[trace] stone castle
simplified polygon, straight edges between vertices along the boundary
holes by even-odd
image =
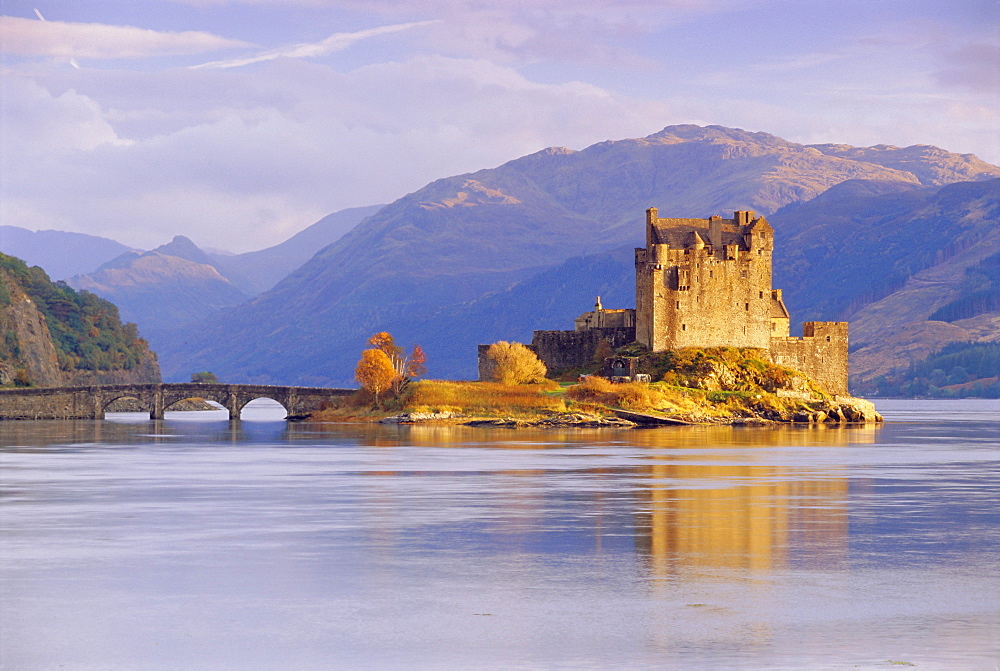
[[[773,230],[765,218],[750,211],[736,211],[733,218],[659,218],[656,207],[646,211],[646,247],[635,249],[636,309],[605,310],[598,297],[594,310],[577,317],[574,331],[535,331],[531,346],[551,370],[582,368],[591,364],[601,340],[614,349],[636,341],[654,352],[685,347],[746,347],[764,349],[773,363],[788,366],[809,375],[833,394],[848,395],[848,324],[844,322],[805,322],[802,337],[790,337],[790,319],[780,291],[771,287],[772,276]],[[484,352],[481,346],[481,373]]]

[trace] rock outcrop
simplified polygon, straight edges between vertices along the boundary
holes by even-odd
[[[5,338],[13,341],[7,344],[17,354],[13,357],[0,359],[0,384],[7,384],[29,381],[40,386],[62,386],[64,379],[63,373],[60,369],[56,349],[51,338],[46,318],[31,299],[21,291],[15,289],[10,292],[10,304],[0,309],[0,328],[4,333]],[[8,276],[0,276],[0,281],[6,281]]]

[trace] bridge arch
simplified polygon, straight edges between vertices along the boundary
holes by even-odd
[[[280,418],[274,417],[273,419],[285,419],[291,413],[287,405],[287,397],[284,402],[276,398],[274,398],[275,394],[257,396],[241,403],[238,418],[242,420],[259,421],[267,421],[273,418],[268,417],[266,420],[262,417],[254,417],[255,413],[266,413],[270,414],[268,407],[268,403],[257,404],[256,401],[271,401],[279,406],[284,414]],[[249,414],[245,413],[249,409]]]
[[[135,400],[137,405],[141,408],[140,412],[149,412],[151,417],[155,403],[154,392],[140,389],[124,390],[117,390],[109,389],[100,394],[96,404],[100,406],[99,411],[100,416],[104,416],[115,402],[124,399],[131,399]]]

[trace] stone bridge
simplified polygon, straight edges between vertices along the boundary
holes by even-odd
[[[303,415],[333,405],[337,399],[354,393],[353,389],[343,389],[263,385],[201,383],[162,383],[158,384],[128,384],[92,386],[0,389],[0,420],[19,419],[103,419],[106,407],[119,398],[134,398],[149,411],[150,419],[162,419],[165,411],[176,402],[189,398],[201,398],[219,403],[229,412],[230,419],[239,419],[242,408],[256,398],[269,398],[283,404],[289,418]]]

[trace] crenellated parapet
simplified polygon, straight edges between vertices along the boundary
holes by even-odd
[[[848,350],[849,346],[848,329],[848,322],[805,322],[803,326],[803,336],[799,338],[787,336],[773,338],[769,348],[770,358],[773,363],[795,369],[811,377],[833,395],[848,395]]]

